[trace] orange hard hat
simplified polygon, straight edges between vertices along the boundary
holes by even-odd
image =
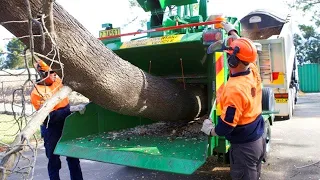
[[[46,72],[51,71],[51,69],[44,61],[40,60],[37,62],[37,69],[38,71],[42,71]]]
[[[232,55],[234,50],[237,46],[239,50],[240,51],[235,54],[237,58],[241,60],[242,61],[250,63],[255,62],[257,57],[257,51],[256,47],[253,42],[249,39],[242,37],[232,41],[230,44],[230,49],[226,50],[225,51],[230,55]]]

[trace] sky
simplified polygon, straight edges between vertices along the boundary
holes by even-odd
[[[121,33],[136,31],[141,28],[139,21],[139,19],[145,19],[149,14],[148,12],[144,12],[142,8],[130,8],[128,0],[115,0],[117,1],[103,0],[56,0],[57,3],[61,5],[96,37],[98,37],[99,32],[103,23],[112,23],[114,27],[122,27]],[[234,0],[209,0],[208,9],[208,15],[213,14],[219,14],[221,13],[225,15],[238,17],[240,19],[250,12],[256,9],[264,9],[273,11],[278,14],[285,14],[289,12],[289,9],[284,0],[244,0],[240,1]],[[10,38],[15,37],[3,27],[0,26],[0,48],[4,49],[5,44],[9,41],[5,38]],[[291,12],[293,20],[294,19],[301,22],[301,15]],[[137,17],[137,20],[132,23],[127,24],[135,18]],[[295,0],[286,0],[291,2]]]

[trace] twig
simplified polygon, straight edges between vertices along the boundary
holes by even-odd
[[[22,151],[22,145],[24,144],[20,144],[16,146],[9,151],[3,156],[6,157],[10,155],[20,151],[21,149]]]
[[[17,37],[11,38],[3,38],[3,40],[6,40],[17,39],[30,38],[30,35],[26,35],[24,36]],[[44,35],[33,35],[33,37],[41,37]],[[45,34],[45,33],[44,32],[44,34]]]
[[[44,51],[45,47],[45,38],[42,25],[41,23],[33,19],[32,18],[32,22],[38,25],[40,30],[41,39],[42,41],[41,46],[41,50]]]
[[[27,23],[28,21],[29,20],[25,20],[23,21],[11,21],[1,22],[0,25],[8,24],[13,23]],[[39,18],[38,18],[34,20],[39,20]]]
[[[320,161],[318,161],[316,162],[308,165],[300,166],[302,167],[297,167],[294,165],[295,168],[298,169],[304,168],[315,165],[316,164],[320,163]]]
[[[31,9],[29,0],[25,0],[26,5],[27,5],[28,14],[28,18],[29,34],[30,36],[29,43],[30,41],[29,46],[32,60],[34,59],[34,42],[33,37],[32,22],[32,18],[33,20]]]
[[[53,4],[54,0],[44,0],[43,7],[43,11],[46,16],[47,16],[47,20],[45,25],[49,30],[49,32],[53,38],[54,39],[55,39],[55,35],[53,19],[53,13],[52,8],[53,10]]]
[[[56,60],[50,58],[39,53],[37,53],[35,52],[34,54],[40,57],[51,61],[61,65],[62,67],[63,65],[64,64]]]

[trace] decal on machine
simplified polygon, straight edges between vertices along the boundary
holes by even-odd
[[[180,42],[180,41],[184,35],[168,35],[170,36],[166,36],[160,37],[152,38],[137,40],[125,42],[121,45],[120,49],[136,47],[145,46],[153,45],[166,44]]]

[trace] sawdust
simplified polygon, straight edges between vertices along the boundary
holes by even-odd
[[[252,40],[254,40],[267,39],[273,35],[279,35],[281,31],[282,27],[269,27],[271,28],[257,29],[258,28],[252,29],[244,29],[241,33],[243,37],[246,37]]]
[[[158,122],[146,125],[143,125],[137,126],[133,128],[126,129],[119,131],[114,131],[108,132],[108,134],[112,134],[113,137],[122,136],[147,136],[168,137],[179,137],[194,138],[203,136],[204,134],[201,130],[202,124],[204,120],[209,116],[206,115],[193,121],[189,122]]]

